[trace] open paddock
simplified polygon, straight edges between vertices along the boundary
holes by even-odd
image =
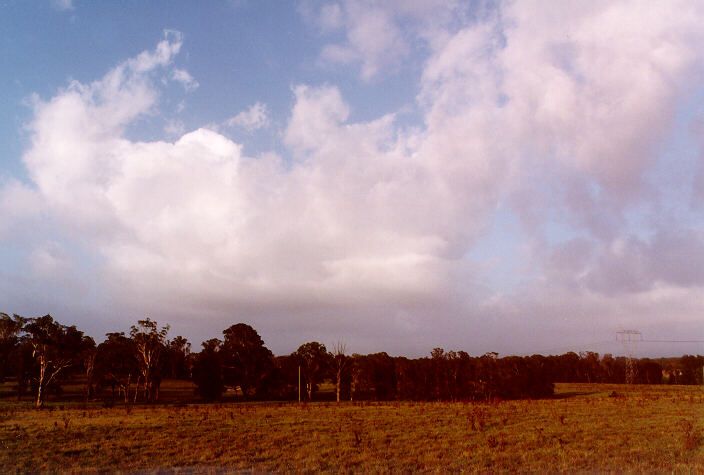
[[[34,409],[29,401],[0,400],[0,466],[11,471],[117,470],[154,470],[171,467],[267,471],[506,470],[560,471],[567,470],[704,471],[704,392],[699,386],[634,386],[591,384],[557,384],[555,399],[484,402],[480,403],[386,402],[372,403],[274,403],[166,404],[104,407],[100,404],[51,401],[46,409]]]

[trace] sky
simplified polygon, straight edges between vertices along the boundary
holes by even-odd
[[[348,352],[424,356],[436,347],[480,354],[556,354],[573,351],[660,356],[704,353],[704,343],[619,343],[617,331],[640,330],[645,340],[704,340],[704,1],[505,2],[412,0],[274,1],[170,1],[0,0],[0,289],[0,311],[29,317],[47,314],[100,340],[106,332],[123,331],[147,316],[198,345],[238,321],[252,324],[275,354],[288,354],[307,341],[344,342]]]

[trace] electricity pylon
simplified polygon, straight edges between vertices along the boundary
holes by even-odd
[[[641,332],[637,330],[622,330],[617,332],[617,340],[623,344],[627,357],[627,361],[625,379],[626,384],[634,384],[637,376],[637,366],[633,354],[636,352],[637,344],[643,341],[643,337]]]

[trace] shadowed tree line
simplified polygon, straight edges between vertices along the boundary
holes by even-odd
[[[48,315],[36,318],[28,318],[0,313],[0,383],[9,378],[15,378],[18,397],[32,394],[35,398],[37,407],[41,407],[49,394],[61,395],[61,384],[72,377],[81,376],[85,381],[85,400],[99,396],[127,402],[152,402],[158,400],[160,384],[163,378],[190,378],[190,345],[185,338],[178,336],[170,340],[167,337],[169,326],[159,328],[157,324],[149,319],[139,321],[131,327],[128,336],[124,332],[107,334],[105,340],[97,346],[94,340],[75,327],[61,324]]]
[[[407,400],[440,401],[539,398],[552,396],[554,382],[674,384],[702,384],[704,355],[653,360],[646,358],[632,360],[589,352],[578,353],[571,352],[558,356],[500,357],[494,352],[475,358],[463,351],[446,351],[438,347],[424,358],[393,357],[384,352],[366,355],[347,354],[343,342],[336,343],[330,351],[320,342],[307,342],[290,355],[276,356],[268,349],[255,329],[241,322],[222,331],[223,338],[204,341],[200,353],[191,353],[190,344],[183,336],[168,338],[169,326],[161,326],[149,319],[140,320],[127,332],[108,333],[100,345],[74,326],[62,325],[50,316],[28,318],[0,313],[0,383],[10,378],[16,381],[17,397],[31,394],[40,408],[49,395],[61,395],[61,384],[79,376],[85,383],[85,401],[98,398],[112,403],[156,402],[163,378],[193,380],[200,398],[211,401],[233,396],[243,400],[313,400],[317,399],[356,400]],[[319,390],[323,383],[334,389],[323,394]]]

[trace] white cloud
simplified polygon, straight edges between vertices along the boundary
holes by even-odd
[[[112,211],[105,197],[105,187],[119,170],[121,163],[120,152],[129,144],[122,136],[125,126],[140,116],[152,112],[158,96],[149,75],[157,68],[167,66],[180,48],[180,33],[165,32],[166,39],[160,42],[154,51],[147,51],[118,65],[100,80],[87,85],[74,82],[46,103],[35,97],[34,119],[28,126],[33,144],[23,157],[29,175],[43,197],[48,199],[48,205],[65,220],[77,226],[99,227],[109,233],[112,220]]]
[[[445,196],[424,165],[406,153],[405,138],[396,138],[392,115],[366,123],[347,123],[348,108],[336,87],[295,87],[296,104],[285,135],[287,144],[301,154],[289,168],[273,154],[255,158],[243,156],[240,146],[214,131],[201,129],[186,134],[174,142],[133,142],[123,137],[124,126],[155,108],[157,82],[145,65],[155,68],[170,64],[170,56],[148,52],[119,66],[99,81],[86,85],[76,83],[47,102],[37,100],[31,125],[32,143],[24,158],[31,177],[58,223],[100,250],[108,283],[123,305],[164,305],[174,311],[171,295],[178,294],[190,302],[202,299],[224,306],[259,306],[259,311],[293,305],[348,307],[373,303],[415,299],[414,294],[428,296],[446,280],[447,268],[443,255],[448,239],[435,225],[447,226],[458,218],[436,208]],[[34,258],[39,267],[49,268],[46,251]],[[261,123],[263,108],[255,105],[249,115]]]
[[[188,71],[181,69],[174,68],[172,75],[173,79],[178,82],[182,84],[187,91],[191,91],[196,89],[199,87],[199,83],[192,77]]]
[[[164,40],[160,41],[154,51],[145,51],[141,53],[136,57],[129,60],[116,68],[113,72],[119,72],[125,68],[129,69],[132,73],[144,73],[153,70],[158,67],[162,67],[170,64],[174,56],[179,53],[182,43],[183,35],[177,31],[176,30],[164,30]],[[176,70],[174,70],[174,77],[176,77]],[[115,85],[120,84],[116,81]]]
[[[270,122],[266,105],[261,103],[257,102],[248,109],[240,112],[225,122],[226,125],[232,127],[240,127],[251,133],[252,132],[269,126]]]
[[[424,291],[438,284],[443,264],[435,254],[446,245],[442,237],[434,235],[416,214],[442,216],[424,202],[433,198],[432,184],[422,197],[406,185],[418,183],[423,170],[408,171],[409,165],[417,168],[394,143],[392,117],[362,124],[344,124],[348,108],[335,88],[296,87],[297,104],[286,133],[291,147],[312,153],[287,170],[276,156],[242,157],[241,147],[214,131],[199,129],[172,142],[132,142],[123,137],[124,125],[155,108],[157,81],[150,79],[152,69],[169,64],[171,58],[157,51],[176,49],[168,45],[118,66],[101,80],[86,86],[76,83],[47,102],[37,101],[32,125],[32,146],[23,157],[31,177],[59,223],[95,244],[105,261],[105,270],[120,292],[184,292],[232,302],[271,302],[273,306],[295,301],[315,302],[322,290],[331,301],[347,302],[366,299]],[[417,203],[415,210],[403,211],[403,205]],[[316,133],[325,134],[327,142],[321,142]]]
[[[536,15],[536,7],[524,1],[505,11],[506,21],[517,26],[507,28],[507,45],[496,58],[503,72],[504,91],[509,97],[509,109],[524,124],[521,139],[535,148],[535,152],[554,157],[572,170],[595,179],[612,194],[627,197],[637,189],[644,169],[652,164],[654,147],[673,119],[677,94],[681,94],[701,69],[697,22],[702,13],[699,7],[661,3],[648,5],[626,2],[584,6],[578,15],[566,4],[547,15]]]
[[[39,216],[43,204],[40,197],[36,192],[26,185],[16,180],[13,179],[5,181],[0,181],[0,242],[12,232],[16,232]]]
[[[456,2],[436,1],[399,1],[377,2],[362,0],[348,0],[339,3],[335,2],[322,5],[316,21],[324,33],[331,33],[341,29],[345,35],[345,40],[338,43],[330,43],[324,46],[321,52],[321,59],[324,63],[361,64],[361,78],[368,82],[386,69],[397,69],[412,50],[412,44],[415,34],[422,36],[424,40],[431,40],[440,26],[449,22],[458,8]]]
[[[528,223],[537,212],[526,204],[565,210],[571,225],[612,238],[618,228],[624,209],[652,192],[644,175],[658,160],[659,145],[674,122],[677,102],[687,97],[701,68],[703,54],[697,22],[702,16],[702,9],[685,4],[678,8],[660,3],[646,8],[626,2],[584,6],[576,12],[571,6],[549,10],[525,1],[506,5],[494,19],[469,26],[448,37],[428,59],[422,80],[421,103],[426,105],[428,123],[448,132],[454,121],[476,120],[476,127],[486,127],[485,134],[495,136],[490,142],[496,149],[485,155],[497,167],[505,157],[517,195],[522,199],[516,206]],[[470,143],[456,138],[442,143]],[[537,210],[544,220],[547,212]]]
[[[410,51],[410,42],[421,39],[429,45],[417,98],[424,117],[422,128],[400,128],[393,113],[365,122],[350,121],[352,108],[335,85],[293,87],[294,104],[282,138],[288,157],[271,154],[248,158],[241,146],[209,127],[184,134],[177,121],[168,122],[174,141],[135,142],[125,137],[124,128],[156,109],[159,93],[155,70],[186,84],[193,80],[171,65],[181,46],[181,34],[169,31],[156,48],[118,65],[103,78],[90,84],[73,83],[47,101],[35,100],[30,146],[23,158],[33,186],[5,185],[0,196],[0,212],[17,214],[24,195],[69,235],[80,236],[102,257],[102,273],[115,301],[125,309],[159,312],[170,320],[200,312],[218,319],[248,316],[264,329],[287,324],[301,334],[314,327],[339,336],[340,327],[355,332],[381,344],[384,335],[401,332],[403,341],[426,347],[430,341],[462,347],[467,338],[478,344],[509,345],[500,338],[507,330],[558,327],[555,332],[632,322],[635,318],[656,328],[658,311],[671,306],[689,326],[702,305],[692,303],[704,286],[700,260],[704,247],[699,223],[680,223],[670,232],[655,220],[646,221],[648,237],[638,237],[624,217],[637,205],[655,214],[660,203],[646,176],[658,159],[664,131],[675,124],[674,110],[696,83],[703,61],[700,7],[605,3],[573,4],[551,8],[522,2],[512,3],[471,21],[430,15],[433,2],[394,3],[389,7],[348,1],[323,10],[322,25],[328,30],[342,29],[346,39],[325,49],[328,61],[360,63],[362,77],[369,80]],[[485,235],[500,203],[520,217],[527,246],[532,246],[533,279],[504,294],[481,285],[482,271],[466,254]],[[270,124],[266,106],[258,102],[225,123],[252,131]],[[57,255],[41,249],[32,257],[36,269],[50,269]],[[570,232],[547,234],[555,220]],[[400,26],[414,18],[413,28]]]
[[[315,88],[301,85],[294,89],[296,101],[290,122],[285,134],[285,141],[292,148],[304,151],[320,146],[325,141],[331,139],[336,130],[339,130],[339,125],[346,120],[349,114],[349,107],[344,102],[338,89],[330,86]]]

